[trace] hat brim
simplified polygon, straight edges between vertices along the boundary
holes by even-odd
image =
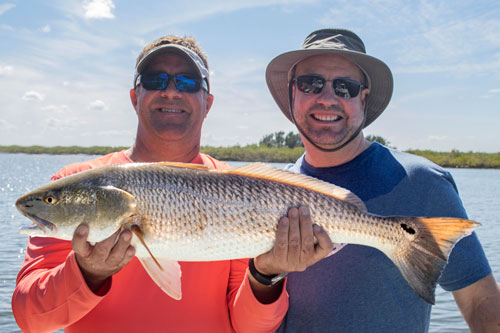
[[[391,71],[386,64],[378,59],[360,52],[345,50],[319,49],[302,49],[284,53],[274,58],[267,67],[266,72],[266,81],[271,94],[281,110],[288,119],[293,122],[290,112],[289,95],[288,85],[289,83],[288,73],[297,63],[306,58],[317,55],[332,54],[338,54],[352,61],[360,67],[368,76],[370,93],[367,98],[365,127],[372,123],[386,108],[392,96],[393,88],[393,79]]]

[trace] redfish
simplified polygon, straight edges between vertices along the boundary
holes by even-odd
[[[90,226],[88,242],[99,242],[120,229],[131,229],[134,235],[132,243],[144,268],[161,289],[175,299],[182,299],[181,273],[178,261],[208,261],[255,257],[272,249],[279,219],[287,214],[289,208],[305,204],[309,207],[314,223],[321,225],[329,234],[333,242],[357,244],[374,247],[389,257],[413,290],[427,302],[434,304],[434,290],[454,244],[463,237],[470,234],[479,223],[465,219],[441,217],[436,218],[395,216],[385,217],[368,213],[362,201],[347,190],[319,180],[259,163],[223,170],[215,170],[199,165],[176,163],[135,163],[101,167],[75,174],[48,184],[19,198],[15,204],[20,212],[35,223],[32,227],[21,229],[22,233],[34,236],[47,236],[71,240],[76,227],[83,222]]]

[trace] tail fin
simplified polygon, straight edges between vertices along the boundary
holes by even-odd
[[[413,217],[394,217],[408,237],[409,243],[403,242],[396,249],[391,257],[401,273],[412,289],[421,297],[430,304],[435,304],[435,299],[434,292],[439,278],[446,264],[451,251],[456,243],[462,238],[470,234],[480,224],[474,221],[456,218],[435,218]]]

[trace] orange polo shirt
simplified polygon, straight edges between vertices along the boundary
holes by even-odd
[[[146,272],[136,257],[120,271],[109,279],[105,285],[109,288],[102,297],[94,294],[86,284],[77,263],[69,241],[46,237],[30,237],[23,265],[18,275],[12,302],[13,313],[20,328],[26,332],[48,332],[64,328],[69,332],[262,332],[270,332],[278,328],[288,308],[288,295],[284,287],[279,299],[271,304],[261,304],[254,296],[248,280],[247,259],[209,262],[181,262],[183,295],[180,301],[174,300],[159,289]],[[53,180],[99,166],[132,162],[122,150],[87,162],[71,164],[52,176]],[[200,154],[191,162],[218,168],[227,168],[228,164],[216,160],[205,154]]]

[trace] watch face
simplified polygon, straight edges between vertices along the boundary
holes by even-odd
[[[278,275],[277,275],[272,278],[271,279],[271,285],[275,285],[276,284],[286,277],[288,273],[283,273]]]

